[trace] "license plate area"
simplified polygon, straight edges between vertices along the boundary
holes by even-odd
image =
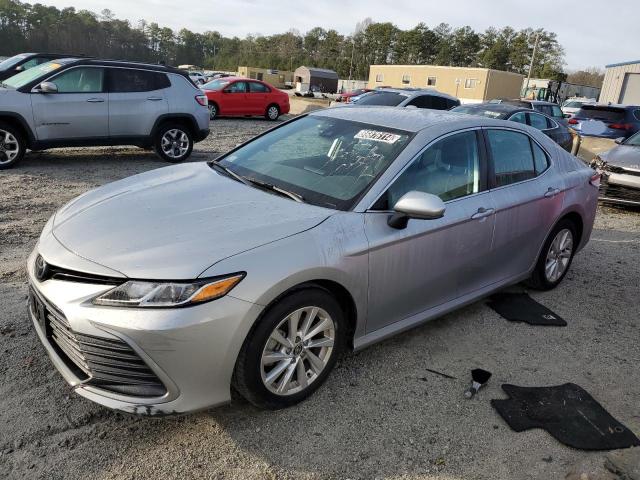
[[[44,303],[34,291],[33,287],[29,287],[28,297],[29,307],[31,312],[35,319],[38,324],[46,334],[47,337],[51,336],[49,330],[47,323],[47,311],[46,307]]]

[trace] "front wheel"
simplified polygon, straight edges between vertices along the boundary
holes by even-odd
[[[216,104],[214,103],[210,103],[208,104],[209,114],[210,120],[214,120],[218,115],[218,109]]]
[[[574,223],[569,220],[562,220],[556,225],[547,238],[545,242],[531,277],[526,283],[533,288],[540,290],[549,290],[555,288],[561,282],[568,271],[574,255],[577,241],[576,229]]]
[[[183,125],[179,124],[168,123],[160,127],[155,135],[154,148],[157,154],[166,161],[173,163],[178,163],[183,161],[189,157],[193,148],[193,140],[190,130]]]
[[[12,167],[24,156],[26,149],[26,145],[21,133],[10,125],[0,122],[0,169],[7,169]]]
[[[277,120],[280,115],[280,110],[278,106],[276,105],[270,105],[267,109],[265,115],[266,119],[274,121]]]
[[[346,334],[344,315],[337,301],[326,291],[319,289],[305,289],[289,295],[270,308],[245,342],[238,357],[233,377],[233,385],[242,396],[260,408],[277,409],[293,405],[309,397],[326,379],[344,348]]]

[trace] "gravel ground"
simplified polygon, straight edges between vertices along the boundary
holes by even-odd
[[[26,317],[24,262],[48,217],[68,200],[95,186],[146,170],[166,166],[154,154],[133,148],[52,150],[28,155],[16,169],[0,172],[0,412],[0,478],[73,478],[352,479],[566,479],[618,479],[604,468],[604,453],[578,451],[562,446],[543,430],[514,433],[489,405],[490,398],[504,398],[501,383],[536,386],[575,382],[587,390],[621,421],[640,436],[639,301],[640,213],[632,210],[600,208],[591,242],[577,257],[563,285],[554,291],[531,294],[570,322],[567,328],[547,328],[507,322],[480,302],[341,360],[326,384],[309,400],[285,411],[261,412],[239,399],[222,408],[185,416],[161,418],[136,417],[109,411],[74,394],[51,365]],[[191,162],[206,160],[273,125],[263,120],[216,120],[209,138],[196,146]],[[495,373],[490,383],[473,401],[462,398],[471,368],[482,367]],[[450,379],[427,372],[428,367],[458,378]]]

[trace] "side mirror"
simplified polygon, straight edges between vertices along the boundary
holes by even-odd
[[[59,92],[57,87],[54,83],[50,82],[42,82],[39,86],[39,87],[38,91],[42,93],[55,93]]]
[[[615,143],[619,145],[623,144],[625,140],[625,137],[619,137],[615,139]]]
[[[409,219],[431,220],[441,218],[445,212],[445,203],[437,196],[432,194],[416,191],[410,191],[401,197],[396,203],[393,208],[395,213],[388,219],[388,225],[393,228],[400,229],[406,228]]]
[[[20,72],[24,71],[24,67],[22,66],[19,66],[15,67],[14,71],[16,72]]]

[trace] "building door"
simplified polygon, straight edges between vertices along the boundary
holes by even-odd
[[[636,73],[627,73],[625,76],[620,95],[619,103],[624,104],[628,104],[635,105],[640,104],[640,74]]]

